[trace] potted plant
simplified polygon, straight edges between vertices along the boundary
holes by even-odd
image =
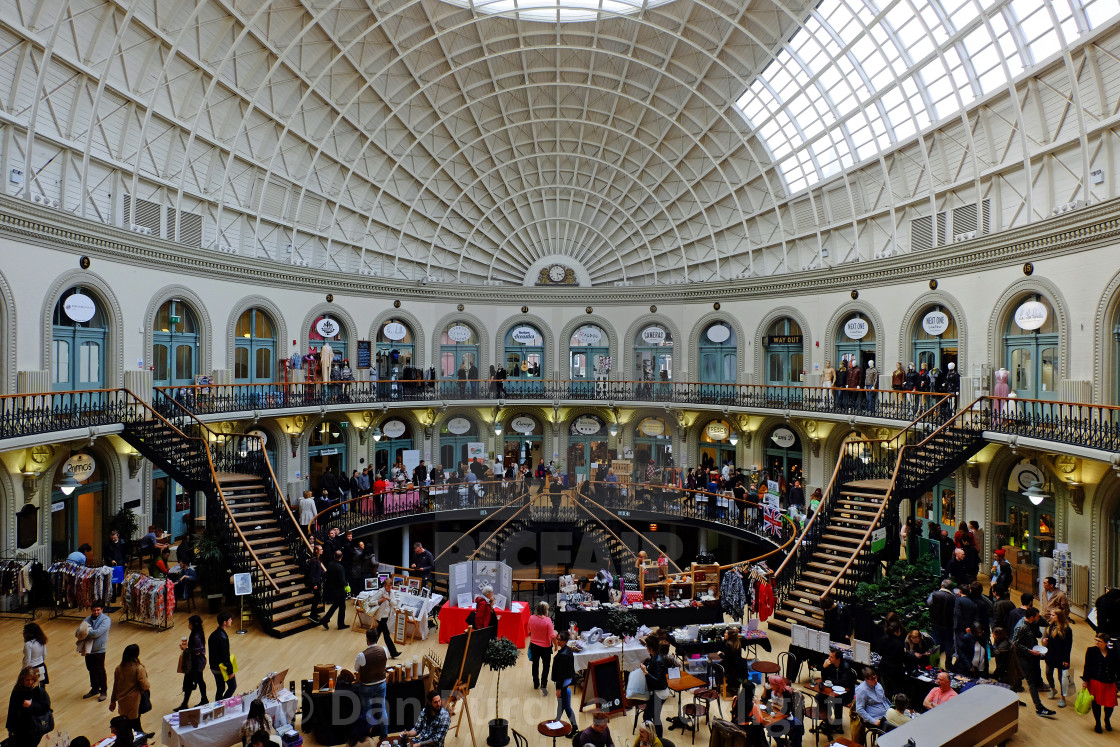
[[[116,530],[122,539],[127,542],[131,542],[139,532],[139,523],[135,513],[129,508],[122,508],[110,519],[109,526],[110,530]]]
[[[626,639],[635,635],[640,626],[637,616],[630,610],[624,607],[619,607],[607,611],[606,624],[611,633],[620,636],[620,649],[619,662],[625,662],[625,643]]]
[[[498,672],[498,678],[495,690],[495,718],[489,722],[489,735],[486,743],[492,747],[503,747],[509,743],[508,726],[508,720],[500,718],[500,685],[501,671],[514,666],[519,656],[519,650],[513,642],[504,638],[494,638],[488,645],[482,661],[492,670]]]
[[[220,611],[220,607],[222,594],[219,580],[222,576],[221,572],[223,563],[222,543],[216,532],[208,526],[206,531],[199,537],[195,545],[195,561],[198,568],[198,576],[203,593],[207,598],[211,614],[215,614]]]

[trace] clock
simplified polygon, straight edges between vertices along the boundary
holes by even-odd
[[[548,271],[548,277],[553,282],[561,282],[566,278],[567,270],[563,265],[557,264],[551,266]]]

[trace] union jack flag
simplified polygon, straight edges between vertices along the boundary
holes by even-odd
[[[778,509],[768,506],[764,506],[764,530],[776,536],[781,536],[781,517]]]

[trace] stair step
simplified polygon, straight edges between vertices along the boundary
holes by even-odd
[[[886,497],[886,493],[872,493],[848,490],[849,489],[841,489],[841,496],[847,498],[859,498],[874,499],[878,501],[882,501]]]
[[[793,620],[805,625],[818,629],[823,629],[823,619],[808,616],[791,611],[779,610],[774,615],[780,615],[788,620]]]
[[[834,509],[833,518],[835,522],[837,513],[850,514],[856,517],[861,516],[865,516],[873,518],[878,515],[878,511],[874,511],[862,509],[856,509],[850,508],[838,507]],[[849,519],[854,521],[856,519]]]
[[[288,545],[268,544],[263,544],[263,542],[275,542],[272,538],[262,541],[259,537],[256,542],[262,542],[261,546],[257,546],[252,539],[249,544],[255,554],[260,558],[261,555],[288,552]],[[268,559],[262,559],[262,562],[268,562]]]
[[[233,503],[227,495],[227,502],[231,508],[246,509],[256,509],[260,508],[269,509],[271,508],[269,503],[265,501],[258,501],[242,503]],[[270,509],[268,513],[273,513]]]
[[[232,510],[243,508],[239,505],[231,506],[231,512],[234,517],[240,520],[241,519],[256,517],[260,517],[265,520],[274,522],[276,521],[274,513],[270,510],[255,507],[245,511],[238,511]]]
[[[875,502],[862,500],[847,499],[846,497],[842,497],[840,503],[840,507],[860,506],[864,506],[877,508],[881,505],[882,501]]]
[[[246,499],[269,498],[268,494],[264,492],[243,493],[237,492],[230,492],[223,489],[223,494],[228,502],[238,501]]]
[[[313,598],[312,594],[310,592],[287,597],[282,597],[275,599],[272,603],[274,609],[279,608],[284,608],[284,611],[277,614],[273,614],[273,619],[275,619],[293,607],[309,603]]]
[[[305,580],[302,576],[294,575],[275,576],[270,573],[272,580],[278,587],[289,586],[293,584],[304,584]]]
[[[864,522],[864,527],[856,527],[838,526],[834,524],[829,525],[828,530],[862,537],[866,531],[866,527],[872,523],[870,522]]]
[[[843,562],[830,563],[826,563],[818,561],[809,561],[808,566],[815,568],[819,568],[828,571],[839,572],[843,566]]]
[[[827,584],[819,583],[800,578],[797,583],[799,585],[815,591],[824,592],[827,588]]]
[[[271,630],[273,634],[285,635],[314,627],[314,623],[308,619],[302,617],[284,623],[272,625]],[[305,610],[310,611],[309,604]]]
[[[836,534],[830,532],[835,528],[829,527],[829,533],[824,534],[821,539],[828,542],[845,543],[855,546],[859,544],[862,536],[862,531],[860,537]]]
[[[291,555],[281,555],[268,558],[261,561],[264,568],[270,575],[281,573],[294,573],[300,570],[297,564],[289,562],[283,562],[279,564],[274,564],[278,561],[292,561]]]
[[[801,576],[821,580],[829,583],[836,578],[837,573],[829,574],[823,573],[816,571],[803,571]]]
[[[838,553],[847,553],[849,556],[855,548],[851,546],[843,546],[826,543],[818,543],[818,549],[822,549],[831,550]]]
[[[241,533],[248,539],[255,537],[259,539],[264,535],[271,535],[270,539],[279,536],[275,527],[268,527],[270,528],[250,529],[242,529]],[[256,525],[255,521],[248,524]]]

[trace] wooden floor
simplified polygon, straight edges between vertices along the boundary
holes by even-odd
[[[355,654],[365,646],[363,636],[358,632],[316,629],[278,641],[252,627],[246,635],[231,635],[232,648],[241,669],[238,679],[243,690],[253,689],[266,672],[290,668],[289,680],[310,675],[313,664],[336,664],[352,667]],[[47,660],[52,683],[48,687],[55,711],[57,728],[72,736],[85,735],[93,741],[108,735],[109,703],[98,703],[96,699],[83,700],[81,696],[88,690],[88,678],[81,658],[74,652],[73,633],[77,620],[39,620],[49,639]],[[108,670],[111,687],[112,672],[125,645],[137,643],[152,682],[153,712],[143,717],[146,730],[158,732],[158,715],[170,712],[181,700],[181,675],[175,674],[181,636],[185,634],[187,612],[177,611],[175,627],[163,633],[118,621],[115,613],[109,641]],[[1117,743],[1115,734],[1095,735],[1091,715],[1079,717],[1071,706],[1059,710],[1043,694],[1043,700],[1059,712],[1053,718],[1038,718],[1030,706],[1020,709],[1019,733],[1010,743],[1017,745],[1058,745],[1070,747]],[[546,697],[531,689],[531,667],[523,653],[516,667],[503,673],[501,680],[503,717],[509,718],[514,729],[527,736],[531,745],[549,746],[552,742],[537,734],[536,723],[553,717],[556,701],[552,691]],[[493,716],[496,675],[484,669],[480,685],[470,697],[479,747],[485,744],[487,720]],[[11,652],[4,664],[6,682],[13,685],[18,673],[22,644],[21,631],[26,619],[0,618],[0,650]],[[1086,647],[1092,643],[1092,631],[1082,619],[1075,625],[1074,674],[1079,676]],[[401,649],[406,658],[431,650],[441,655],[446,647],[438,644],[435,630],[426,642],[411,644]],[[617,717],[611,725],[616,745],[631,745],[631,717]],[[447,745],[471,745],[465,722],[460,736],[449,736]],[[789,644],[785,636],[774,634],[774,652],[763,656],[772,659]],[[679,746],[690,742],[674,731],[667,735]],[[695,744],[707,745],[708,733],[702,726]],[[666,703],[665,716],[676,712],[675,699]],[[215,625],[211,616],[203,615],[208,635]],[[587,715],[579,714],[582,727],[590,721]],[[812,744],[813,735],[808,734],[804,745]],[[724,713],[729,712],[730,702],[724,701]],[[572,697],[578,709],[579,692]],[[308,734],[304,743],[315,744]],[[208,687],[212,690],[212,682],[207,674]]]

